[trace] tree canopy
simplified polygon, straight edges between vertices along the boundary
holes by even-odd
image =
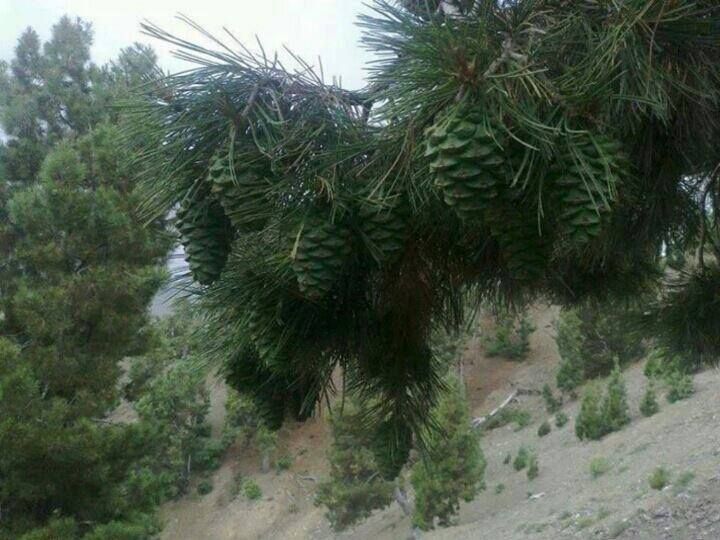
[[[177,46],[177,56],[196,63],[198,68],[164,78],[132,112],[136,129],[153,135],[139,166],[144,169],[145,211],[150,218],[177,209],[177,227],[216,334],[216,350],[235,365],[254,366],[259,389],[269,371],[303,393],[306,408],[329,386],[333,366],[342,365],[350,388],[377,398],[367,421],[381,422],[392,416],[415,427],[424,422],[442,384],[429,338],[434,329],[462,325],[466,304],[524,301],[541,295],[562,304],[611,295],[629,296],[656,285],[662,276],[660,262],[667,248],[700,246],[697,264],[687,271],[708,276],[720,252],[717,239],[720,155],[720,8],[714,0],[569,0],[377,1],[359,23],[364,30],[363,44],[375,54],[366,88],[352,92],[325,83],[312,66],[295,56],[293,69],[264,51],[252,52],[228,33],[227,44],[186,20],[217,48],[207,49],[146,24],[146,33]],[[720,351],[713,323],[702,328],[704,354]]]

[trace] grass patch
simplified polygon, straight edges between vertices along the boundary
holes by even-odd
[[[651,488],[657,490],[661,490],[667,486],[670,482],[670,474],[668,470],[662,467],[657,467],[649,477],[649,484]]]
[[[673,484],[673,490],[675,494],[677,494],[687,490],[687,489],[694,479],[695,475],[692,471],[683,472]]]
[[[608,539],[615,539],[617,538],[630,527],[630,520],[622,520],[613,523],[609,528],[608,533]]]
[[[609,471],[611,467],[609,460],[603,457],[596,457],[591,460],[589,468],[592,479],[596,479]]]

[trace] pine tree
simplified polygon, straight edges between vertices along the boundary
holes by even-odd
[[[621,9],[585,2],[520,0],[512,2],[375,2],[373,12],[360,18],[365,44],[377,55],[367,88],[358,92],[328,85],[308,68],[291,73],[231,45],[211,51],[146,24],[146,32],[179,48],[198,68],[163,79],[132,111],[135,129],[155,134],[143,165],[147,216],[163,215],[185,200],[201,209],[215,195],[233,226],[217,238],[230,250],[204,291],[212,324],[229,357],[252,341],[277,380],[309,380],[306,403],[318,398],[339,363],[353,376],[352,386],[378,398],[380,409],[366,419],[371,430],[393,413],[419,434],[442,387],[441,367],[428,342],[434,328],[460,329],[465,322],[463,303],[493,299],[500,306],[542,295],[567,306],[616,297],[635,299],[660,281],[664,248],[673,237],[673,245],[698,245],[698,269],[677,285],[685,293],[662,299],[664,317],[704,359],[720,352],[716,329],[720,307],[712,298],[720,277],[703,252],[717,254],[719,184],[720,89],[719,5],[711,1],[681,1],[672,9],[655,0],[624,2]],[[642,342],[634,338],[616,340],[609,355],[571,360],[558,383],[562,389],[573,389],[583,377],[609,374],[615,354],[623,364]],[[219,151],[245,164],[262,163],[266,189],[240,178],[230,187],[225,177],[213,194],[209,172]],[[387,210],[385,227],[367,225],[366,203]],[[236,207],[225,199],[231,190],[246,219],[262,230],[250,230],[237,221]],[[692,311],[704,313],[698,332],[685,322]],[[391,238],[389,257],[371,236]],[[203,237],[220,233],[208,226]]]
[[[621,371],[617,363],[611,374],[608,383],[604,400],[602,406],[603,423],[605,424],[605,430],[609,432],[617,431],[630,422],[629,411],[629,407],[627,401],[627,394]]]
[[[4,416],[0,424],[0,505],[3,510],[0,534],[15,538],[57,514],[77,523],[81,535],[88,531],[90,523],[100,524],[114,519],[131,520],[152,508],[134,499],[123,499],[122,492],[132,465],[143,457],[149,443],[146,427],[135,425],[110,425],[98,421],[117,403],[120,359],[141,353],[151,345],[151,335],[142,331],[148,322],[148,304],[166,276],[162,267],[171,241],[164,233],[164,219],[153,220],[148,226],[137,216],[136,171],[132,163],[138,147],[123,147],[119,112],[107,109],[106,96],[131,93],[127,86],[90,62],[91,29],[88,23],[64,17],[54,26],[49,41],[43,44],[31,28],[21,36],[9,71],[4,63],[0,74],[2,129],[10,137],[1,154],[3,175],[0,179],[0,247],[3,263],[0,267],[0,340],[6,345],[0,353],[0,407]]]
[[[575,431],[578,438],[582,440],[586,439],[593,440],[597,440],[603,437],[607,433],[601,406],[601,399],[598,390],[594,387],[589,387],[585,392],[581,404],[581,408],[575,423]]]
[[[331,420],[332,424],[333,441],[328,456],[330,464],[330,478],[319,485],[316,497],[316,504],[326,506],[328,510],[326,515],[334,530],[341,531],[369,516],[373,510],[389,506],[393,496],[393,483],[384,479],[371,448],[372,441],[361,421],[362,411],[347,403],[344,412],[334,413]]]
[[[412,469],[411,481],[415,492],[415,507],[413,521],[422,530],[433,529],[436,518],[441,526],[449,526],[459,509],[460,501],[470,502],[484,486],[483,479],[486,464],[479,443],[479,438],[471,424],[465,396],[460,384],[456,381],[451,381],[448,392],[443,396],[436,409],[434,419],[441,430],[428,436],[428,448]]]
[[[644,394],[639,407],[641,412],[645,417],[649,417],[655,414],[659,411],[659,406],[653,384],[650,382]]]

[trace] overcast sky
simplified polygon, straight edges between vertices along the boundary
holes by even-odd
[[[167,70],[178,71],[189,66],[172,57],[169,48],[141,34],[139,24],[144,18],[185,38],[197,41],[202,39],[174,17],[178,13],[185,14],[216,35],[220,35],[224,25],[246,44],[255,45],[255,34],[260,38],[266,51],[280,50],[284,44],[314,65],[321,55],[326,80],[330,81],[333,75],[342,77],[343,88],[354,89],[364,85],[363,66],[369,57],[359,44],[360,31],[354,24],[357,14],[367,10],[362,0],[93,0],[0,0],[0,58],[8,60],[12,57],[17,38],[28,25],[34,27],[43,40],[47,39],[52,25],[64,14],[80,17],[93,23],[95,38],[92,57],[96,63],[103,63],[116,56],[120,48],[137,41],[151,44],[159,54],[161,66]]]

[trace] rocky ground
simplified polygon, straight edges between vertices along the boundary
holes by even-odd
[[[486,489],[473,502],[463,505],[456,526],[424,534],[426,538],[509,540],[514,539],[611,538],[634,539],[720,539],[720,371],[709,370],[695,376],[696,394],[689,399],[672,405],[662,399],[660,414],[644,419],[637,409],[646,382],[641,365],[630,368],[625,375],[633,418],[630,426],[597,442],[579,442],[573,432],[573,421],[580,403],[566,403],[562,409],[572,420],[541,439],[536,428],[548,416],[538,395],[520,396],[518,406],[532,412],[532,423],[520,430],[508,425],[485,434],[481,443],[487,460]],[[352,530],[336,536],[329,528],[321,510],[313,505],[314,486],[326,471],[324,456],[329,434],[323,416],[304,424],[283,428],[279,451],[294,458],[289,471],[259,474],[259,458],[251,451],[233,448],[213,478],[214,490],[204,497],[194,494],[165,505],[162,515],[166,523],[162,538],[169,540],[294,539],[321,539],[336,538],[386,540],[406,538],[411,525],[396,504],[378,512]],[[484,415],[504,400],[516,388],[540,390],[545,382],[552,382],[558,359],[554,338],[555,308],[539,306],[531,314],[537,328],[531,338],[531,354],[523,363],[485,357],[477,340],[471,342],[464,356],[464,373],[475,416]],[[540,475],[534,481],[502,462],[508,453],[514,455],[521,445],[532,447],[539,457]],[[238,477],[253,477],[263,490],[263,498],[253,503],[235,494]],[[670,472],[670,483],[663,491],[651,490],[647,479],[658,466]],[[590,473],[590,461],[602,457],[610,468],[596,479]],[[213,407],[222,407],[222,389],[218,386]],[[221,414],[214,410],[213,422],[221,422]]]

